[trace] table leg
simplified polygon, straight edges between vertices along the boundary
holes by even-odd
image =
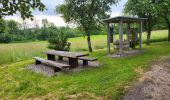
[[[48,60],[52,60],[55,61],[55,55],[47,54],[47,56]]]
[[[62,56],[58,56],[58,60],[61,61],[63,60],[63,57]]]
[[[87,60],[83,60],[83,65],[86,66],[88,65],[88,61]]]
[[[71,68],[78,67],[78,58],[69,58],[69,65],[71,65]]]
[[[37,60],[35,60],[35,64],[37,65],[42,63],[41,62]]]

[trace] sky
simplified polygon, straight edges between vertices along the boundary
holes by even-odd
[[[62,4],[65,1],[63,0],[42,0],[42,1],[46,6],[47,10],[43,12],[41,12],[37,10],[33,12],[33,14],[35,17],[36,21],[40,26],[42,25],[41,22],[42,19],[46,19],[50,22],[54,23],[57,26],[67,26],[68,24],[64,22],[64,21],[58,14],[57,16],[55,12],[54,12],[56,5]],[[116,6],[114,5],[110,8],[112,8],[111,17],[119,16],[122,15],[122,12],[124,4],[128,1],[126,0],[121,0]],[[12,19],[17,21],[22,22],[21,17],[20,19],[19,15],[16,15],[12,16],[8,16],[4,18],[7,19]],[[29,22],[31,24],[32,22],[28,20],[26,21]]]

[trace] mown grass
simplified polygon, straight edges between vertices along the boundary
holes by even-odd
[[[27,60],[30,59],[35,56],[43,56],[41,52],[47,50],[47,42],[43,41],[44,42],[36,42],[20,43],[4,44],[0,44],[0,65],[12,63],[23,60]],[[76,38],[72,38],[68,40],[72,43],[71,47],[71,51],[88,51],[87,46],[86,38],[84,37],[80,37]],[[91,36],[92,46],[94,50],[97,50],[106,48],[106,39],[107,41],[106,35],[94,35],[96,36]],[[151,41],[153,42],[157,42],[161,41],[166,40],[167,36],[167,30],[162,30],[160,31],[153,31],[153,33],[151,37]],[[143,42],[145,42],[146,37],[146,33],[144,33],[143,36]],[[118,36],[115,37],[118,38]]]
[[[0,66],[0,98],[13,99],[37,98],[42,99],[48,98],[49,99],[68,99],[68,97],[72,97],[75,99],[77,96],[70,96],[70,95],[82,93],[83,94],[78,96],[77,100],[88,98],[96,99],[100,99],[109,100],[107,99],[117,100],[123,95],[127,87],[133,80],[137,78],[138,74],[135,69],[145,69],[149,65],[151,61],[157,60],[163,56],[166,56],[170,54],[170,43],[166,42],[161,42],[155,43],[149,46],[144,45],[144,53],[139,55],[131,56],[124,58],[107,58],[105,49],[97,50],[90,54],[92,56],[98,58],[101,65],[99,68],[89,69],[84,70],[80,72],[68,74],[61,74],[57,76],[50,77],[46,77],[40,74],[35,73],[31,71],[26,70],[25,67],[35,61],[31,60],[23,61],[8,65]]]

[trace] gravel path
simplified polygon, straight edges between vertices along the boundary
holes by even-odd
[[[170,57],[167,57],[162,60],[154,63],[151,66],[152,69],[149,71],[143,74],[143,75],[140,79],[138,83],[132,88],[129,91],[124,97],[123,100],[170,100]]]

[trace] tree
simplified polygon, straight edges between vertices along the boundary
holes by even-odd
[[[20,23],[17,22],[13,20],[8,20],[7,23],[8,28],[8,32],[11,34],[17,34],[20,27]]]
[[[6,21],[4,19],[0,19],[0,34],[5,33],[7,32],[7,28]]]
[[[0,7],[1,5],[0,12],[0,20],[3,16],[12,15],[13,15],[17,13],[20,13],[21,17],[24,19],[28,18],[33,17],[32,12],[32,8],[33,10],[38,9],[40,11],[41,11],[45,10],[45,6],[42,2],[41,4],[41,0],[0,0]]]
[[[48,48],[51,49],[60,50],[65,51],[69,51],[70,49],[70,45],[72,44],[68,42],[68,37],[66,33],[62,30],[59,30],[54,33],[52,34],[51,35],[48,40],[49,43]]]
[[[156,7],[157,3],[153,0],[127,0],[129,1],[125,4],[124,13],[135,16],[141,17],[148,18],[147,22],[145,23],[147,34],[146,44],[148,44],[149,46],[150,42],[151,32],[153,27],[156,23],[158,18],[157,15],[157,11]]]
[[[78,27],[82,28],[84,32],[87,37],[88,47],[89,51],[92,52],[91,42],[90,39],[90,35],[93,30],[97,28],[102,24],[102,20],[108,17],[108,12],[109,12],[111,8],[109,7],[113,4],[115,4],[119,1],[117,0],[65,0],[64,4],[58,5],[56,8],[56,12],[62,15],[62,16],[65,20],[65,21],[69,23],[73,23],[77,25]]]
[[[170,0],[161,0],[157,1],[157,12],[159,16],[163,19],[164,19],[164,20],[166,23],[168,30],[168,41],[170,41]]]

